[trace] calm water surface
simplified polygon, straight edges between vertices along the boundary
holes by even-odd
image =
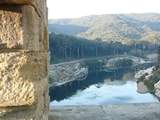
[[[158,100],[152,95],[148,93],[146,94],[141,94],[137,92],[137,85],[135,77],[134,79],[135,72],[134,70],[128,69],[122,69],[109,73],[102,72],[95,74],[90,74],[86,80],[80,81],[75,81],[66,85],[54,88],[50,88],[51,103],[50,104],[51,106],[56,105],[98,105],[113,104],[117,104],[138,103],[143,103],[158,102]]]

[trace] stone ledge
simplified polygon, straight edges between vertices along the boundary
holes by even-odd
[[[54,106],[53,110],[50,111],[49,116],[49,120],[160,120],[160,103],[149,103],[143,104],[139,103],[141,104],[130,104],[106,105],[102,105],[93,106],[95,105],[89,106],[82,106],[84,105],[78,106],[63,106],[57,107],[59,106]]]
[[[17,52],[15,53],[1,53],[0,56],[0,103],[0,107],[4,107],[23,106],[29,106],[37,103],[39,94],[42,94],[45,88],[46,88],[48,84],[47,75],[48,77],[47,53],[31,52],[26,52],[28,53],[22,52]]]
[[[5,112],[3,113],[0,112],[0,120],[48,120],[48,114],[41,110],[38,110],[38,112],[35,104],[34,106],[28,107],[16,107],[6,108],[6,110],[10,110],[6,113]]]

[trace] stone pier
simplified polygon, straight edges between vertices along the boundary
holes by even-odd
[[[49,109],[48,102],[49,104],[48,89],[48,32],[47,13],[46,0],[0,0],[0,120],[48,120],[48,113]]]

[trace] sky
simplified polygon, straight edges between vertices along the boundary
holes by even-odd
[[[53,19],[70,18],[76,18],[84,16],[92,15],[109,14],[128,13],[160,13],[160,0],[48,0],[47,5],[48,3],[49,13],[49,19]]]

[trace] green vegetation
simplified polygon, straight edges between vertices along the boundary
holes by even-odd
[[[49,75],[48,82],[50,86],[53,82],[52,76]]]
[[[89,73],[94,73],[98,72],[102,70],[104,65],[105,65],[104,61],[100,60],[87,60],[86,62],[85,60],[84,66],[87,66],[88,68]]]
[[[49,21],[50,43],[49,43],[51,54],[51,63],[55,63],[85,58],[102,56],[117,55],[127,54],[145,58],[147,53],[148,54],[156,53],[160,42],[160,14],[111,14],[109,15],[88,16],[75,19],[69,19],[51,20]]]
[[[106,56],[121,55],[128,55],[126,54],[142,57],[144,57],[145,54],[153,52],[157,49],[157,46],[155,46],[152,44],[146,42],[144,43],[130,44],[130,45],[119,43],[121,42],[109,42],[111,43],[105,42],[99,38],[93,41],[94,40],[89,40],[84,38],[80,38],[72,36],[60,34],[51,33],[49,39],[49,46],[51,59],[50,61],[52,64],[61,62],[68,61],[85,58],[96,57]]]
[[[107,43],[102,41],[98,39],[96,41],[88,40],[83,38],[79,38],[71,36],[59,34],[51,33],[50,36],[49,43],[51,59],[51,63],[54,63],[67,61],[79,59],[83,58],[96,57],[104,56],[115,55],[126,54],[126,51],[129,51],[130,47],[131,46],[124,45],[118,42],[112,43]]]
[[[133,61],[130,59],[121,59],[117,60],[114,64],[114,67],[129,67],[133,65]]]

